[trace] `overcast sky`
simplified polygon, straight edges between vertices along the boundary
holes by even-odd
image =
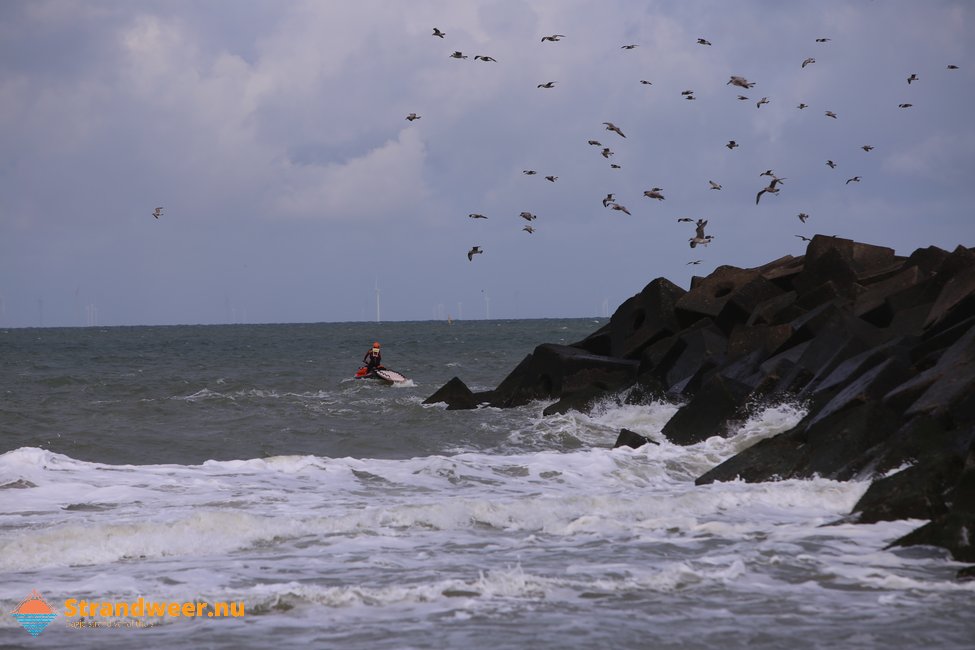
[[[515,1],[193,1],[3,0],[0,11],[0,327],[375,320],[378,283],[382,320],[603,316],[658,276],[683,285],[723,264],[751,267],[806,249],[797,235],[831,234],[892,247],[902,255],[924,246],[975,246],[975,3],[960,1]],[[694,228],[677,217],[707,218],[710,246],[689,248]],[[767,183],[766,168],[784,179],[778,195],[755,196]],[[756,83],[748,90],[726,84],[732,74]],[[602,207],[610,192],[631,214]],[[652,187],[664,188],[662,202],[642,195]],[[522,210],[538,215],[528,233]],[[604,121],[616,124],[627,137],[605,130]],[[484,252],[466,259],[473,244]]]

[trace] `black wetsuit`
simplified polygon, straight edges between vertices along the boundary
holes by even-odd
[[[381,353],[379,349],[373,348],[368,350],[363,359],[363,363],[365,363],[368,371],[372,371],[381,367]]]

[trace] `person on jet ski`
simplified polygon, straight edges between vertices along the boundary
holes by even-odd
[[[363,362],[366,366],[368,372],[371,372],[378,368],[382,368],[382,362],[381,351],[379,342],[375,342],[370,350],[368,350],[363,359]]]

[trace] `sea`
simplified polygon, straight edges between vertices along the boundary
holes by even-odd
[[[844,519],[869,484],[818,479],[694,486],[695,477],[755,442],[788,429],[803,416],[802,403],[761,404],[733,434],[686,447],[671,444],[659,433],[678,403],[630,404],[622,394],[586,413],[543,416],[544,401],[517,408],[451,411],[422,401],[456,375],[475,391],[493,388],[538,344],[577,342],[605,323],[605,319],[568,319],[187,326],[0,329],[0,648],[332,648],[372,650],[426,648],[697,648],[746,649],[975,647],[975,583],[956,580],[960,564],[935,547],[887,548],[892,541],[925,523],[918,520],[856,525]],[[382,342],[384,365],[410,378],[400,386],[352,378],[372,341]],[[14,615],[29,596],[49,607],[48,622],[34,638]],[[613,449],[621,427],[641,433],[659,444]]]

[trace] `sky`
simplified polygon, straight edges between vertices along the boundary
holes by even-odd
[[[960,1],[776,1],[490,0],[476,1],[174,0],[4,0],[0,10],[0,327],[374,321],[408,320],[606,316],[657,276],[682,286],[722,265],[751,267],[806,250],[800,235],[828,234],[891,247],[904,256],[921,247],[975,246],[975,3]],[[694,227],[678,218],[706,219],[710,245],[689,247]],[[769,182],[766,169],[783,179],[776,194],[755,195]],[[631,214],[602,206],[608,192]],[[734,74],[756,84],[747,90],[727,83]],[[663,201],[643,196],[653,187],[662,187]]]

